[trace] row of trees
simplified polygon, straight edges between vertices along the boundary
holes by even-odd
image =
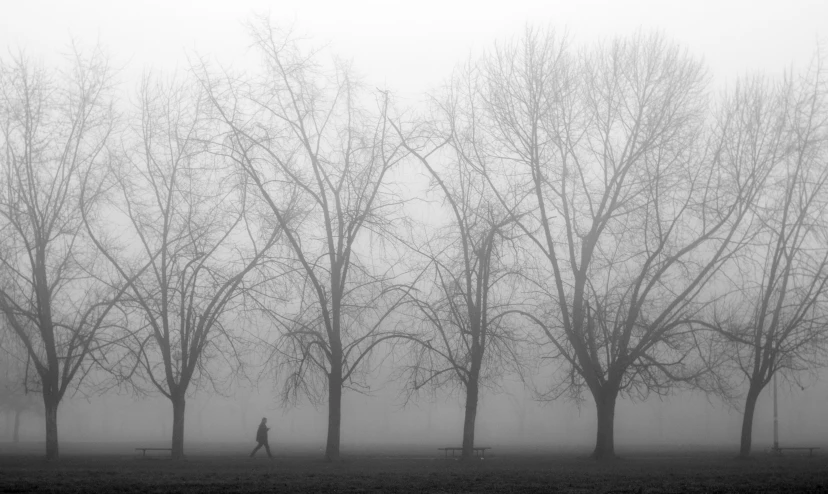
[[[716,95],[701,63],[659,35],[640,34],[581,49],[551,31],[532,30],[459,69],[422,109],[400,110],[389,91],[367,88],[341,60],[328,63],[264,19],[249,30],[262,58],[258,68],[239,75],[200,59],[179,79],[147,75],[130,101],[119,96],[105,55],[76,56],[66,71],[50,71],[20,55],[0,64],[0,161],[0,306],[3,327],[31,365],[45,406],[47,458],[58,457],[57,409],[68,390],[123,387],[162,393],[173,405],[173,457],[183,456],[185,396],[196,386],[222,387],[243,374],[251,349],[270,364],[268,378],[281,382],[286,401],[304,396],[328,406],[327,459],[339,458],[342,390],[363,388],[376,360],[392,354],[410,397],[423,390],[450,387],[466,398],[462,453],[471,456],[480,386],[495,385],[505,373],[516,373],[531,385],[540,361],[554,382],[540,391],[547,399],[593,397],[597,414],[595,458],[614,457],[614,410],[618,397],[642,398],[686,385],[736,401],[746,389],[741,454],[749,455],[753,412],[758,394],[779,371],[794,379],[824,363],[828,247],[824,238],[828,155],[828,90],[819,56],[807,72],[778,79],[748,77]]]

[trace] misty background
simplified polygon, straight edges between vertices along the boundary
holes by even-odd
[[[527,19],[559,25],[583,43],[655,29],[703,60],[711,72],[713,89],[731,88],[738,77],[760,70],[775,75],[790,67],[806,67],[824,30],[828,9],[823,2],[803,2],[794,6],[770,2],[702,2],[667,8],[664,2],[642,2],[619,7],[606,2],[515,2],[508,10],[497,4],[421,2],[409,8],[391,8],[384,2],[367,2],[357,7],[336,3],[306,2],[278,12],[271,2],[156,2],[116,5],[109,2],[20,2],[0,7],[0,44],[13,53],[18,47],[48,67],[65,54],[70,35],[89,47],[97,40],[114,61],[120,93],[133,95],[136,82],[150,70],[168,74],[186,69],[201,56],[243,72],[259,60],[242,25],[252,12],[270,9],[271,19],[294,25],[312,45],[322,45],[352,61],[367,86],[392,89],[397,105],[421,106],[424,93],[440,86],[463,61],[523,32]],[[311,405],[305,397],[286,405],[281,398],[283,380],[255,359],[249,364],[250,379],[233,379],[218,393],[202,386],[187,393],[185,443],[253,443],[256,427],[263,416],[269,420],[271,447],[324,448],[328,422],[327,404]],[[463,425],[463,396],[443,389],[408,399],[391,360],[374,359],[376,366],[368,375],[364,392],[343,391],[341,439],[345,453],[379,447],[458,445]],[[566,449],[587,452],[593,445],[596,426],[595,404],[587,391],[579,403],[563,397],[545,402],[536,394],[552,376],[548,368],[533,372],[527,385],[508,373],[494,388],[481,388],[475,444],[500,448]],[[676,390],[663,397],[652,395],[642,402],[620,397],[615,414],[615,441],[618,450],[639,446],[704,447],[737,447],[742,419],[739,402],[729,404],[702,392]],[[169,400],[148,389],[144,395],[122,385],[102,394],[84,391],[67,394],[61,404],[57,422],[61,441],[127,443],[127,447],[149,444],[167,444],[172,430],[172,410]],[[828,375],[822,370],[803,377],[804,388],[783,378],[779,381],[779,433],[781,443],[828,444]],[[772,444],[772,386],[766,387],[760,395],[753,424],[755,452]],[[43,413],[35,407],[20,414],[19,441],[44,441]],[[15,412],[3,409],[2,440],[12,441]],[[409,190],[417,192],[427,180],[422,174],[409,181]],[[415,211],[413,216],[427,219],[429,210]]]
[[[327,422],[326,406],[313,407],[305,402],[286,407],[281,405],[279,393],[263,383],[259,388],[240,388],[233,397],[197,392],[188,401],[185,441],[197,450],[200,443],[254,443],[255,429],[262,417],[269,417],[271,449],[278,452],[280,448],[316,451],[324,446]],[[397,383],[384,381],[381,375],[372,380],[375,387],[368,396],[346,391],[343,396],[343,448],[345,453],[414,446],[435,448],[457,443],[463,423],[463,398],[442,393],[433,399],[424,397],[404,407]],[[580,406],[562,399],[541,403],[519,382],[507,381],[503,393],[482,392],[477,422],[477,444],[503,449],[574,450],[586,454],[592,446],[596,420],[594,406],[588,396]],[[616,442],[620,451],[641,446],[663,446],[671,450],[702,447],[734,449],[738,442],[741,424],[740,412],[700,392],[679,392],[661,399],[654,396],[642,402],[621,399],[616,412]],[[171,407],[167,399],[156,396],[134,397],[127,394],[69,398],[60,410],[59,423],[62,441],[122,443],[126,451],[137,445],[167,445],[171,431]],[[828,388],[824,374],[803,391],[798,386],[779,383],[778,394],[780,442],[825,445],[828,437],[824,422],[828,409]],[[772,388],[767,388],[761,395],[755,416],[754,437],[757,452],[770,447],[773,437]],[[27,412],[20,421],[20,441],[44,441],[43,415]],[[13,414],[5,412],[2,440],[11,442]]]

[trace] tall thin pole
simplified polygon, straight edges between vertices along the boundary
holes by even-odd
[[[773,378],[773,447],[774,451],[778,451],[779,446],[778,439],[778,419],[777,396],[777,377],[774,371]]]

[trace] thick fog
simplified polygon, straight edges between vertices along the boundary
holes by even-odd
[[[343,398],[342,453],[406,449],[414,446],[420,450],[460,444],[463,422],[462,399],[444,394],[422,398],[403,407],[398,384],[376,378],[377,389],[366,395],[346,391]],[[255,429],[262,417],[267,417],[271,430],[271,448],[314,452],[324,448],[328,411],[324,404],[314,408],[305,402],[285,407],[264,382],[260,388],[238,388],[233,398],[199,393],[188,400],[185,435],[186,443],[198,447],[201,443],[254,444]],[[483,392],[477,422],[477,444],[510,449],[588,453],[593,445],[596,419],[593,402],[587,397],[580,407],[563,399],[541,404],[521,385],[513,381],[504,386],[503,393]],[[620,399],[616,413],[616,446],[620,452],[643,446],[675,451],[698,448],[735,449],[738,445],[742,414],[718,400],[692,392],[678,392],[670,396],[638,402]],[[126,448],[143,445],[167,445],[170,437],[172,411],[168,400],[162,397],[132,397],[127,394],[68,399],[62,407],[59,422],[62,441],[123,443]],[[804,390],[779,381],[778,390],[779,441],[784,444],[826,444],[828,431],[824,426],[825,412],[828,408],[828,387],[825,375]],[[758,451],[769,448],[773,440],[773,402],[771,386],[760,396],[754,421],[754,441]],[[44,441],[42,415],[28,412],[21,417],[20,441]],[[0,439],[11,440],[13,415],[6,412]]]
[[[109,443],[128,446],[169,445],[174,459],[195,445],[267,443],[266,417],[271,447],[324,453],[330,461],[350,452],[462,446],[467,457],[476,445],[516,451],[567,451],[607,458],[634,448],[728,448],[752,451],[742,411],[752,415],[754,453],[773,445],[775,400],[780,444],[826,444],[828,399],[828,248],[828,167],[828,91],[824,53],[815,42],[803,48],[801,26],[790,30],[785,52],[764,50],[771,37],[693,10],[648,26],[648,4],[604,32],[576,14],[570,27],[524,25],[538,14],[529,6],[498,23],[502,8],[452,10],[439,20],[384,11],[366,19],[332,6],[317,17],[299,8],[296,21],[215,6],[202,23],[177,24],[191,13],[154,6],[166,15],[125,22],[131,8],[112,16],[114,25],[145,26],[140,34],[101,23],[100,45],[76,43],[64,66],[54,54],[65,40],[32,40],[32,34],[4,32],[0,45],[23,47],[0,58],[0,345],[2,440],[45,443],[48,458],[58,458],[58,444]],[[239,19],[234,29],[215,27],[230,17]],[[477,20],[454,25],[472,10]],[[700,23],[719,34],[701,36]],[[413,35],[428,26],[436,35]]]

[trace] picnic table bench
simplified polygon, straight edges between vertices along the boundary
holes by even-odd
[[[142,448],[138,447],[134,449],[137,451],[141,450],[142,452],[142,457],[146,457],[146,452],[149,451],[170,451],[171,454],[172,448],[157,448],[153,447],[149,448]]]
[[[818,447],[781,447],[775,446],[777,447],[772,447],[772,451],[777,454],[781,455],[783,450],[809,450],[809,456],[813,456],[813,451],[821,449]]]
[[[448,457],[448,452],[451,451],[452,453],[452,457],[454,457],[457,451],[462,452],[463,448],[461,447],[444,447],[442,448],[436,448],[439,450],[444,451],[446,457]],[[493,448],[490,447],[472,447],[474,456],[477,456],[482,458],[485,457],[485,450]]]

